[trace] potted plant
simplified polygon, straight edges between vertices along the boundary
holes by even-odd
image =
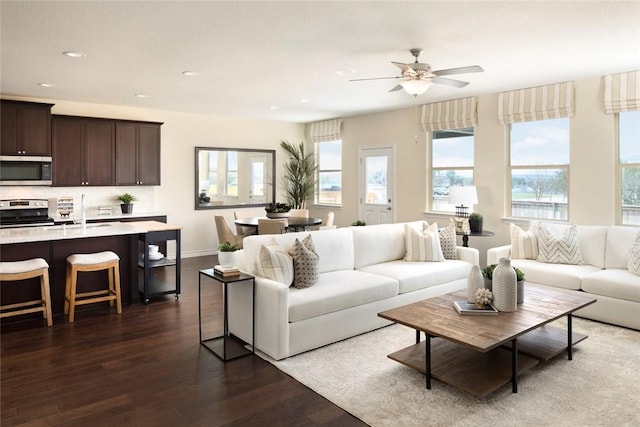
[[[475,212],[470,214],[468,219],[469,221],[469,227],[471,232],[478,233],[482,233],[483,225],[483,216],[480,214]]]
[[[485,288],[491,290],[492,290],[492,284],[493,272],[497,266],[497,264],[491,264],[482,269],[482,273],[485,280]],[[518,292],[518,301],[522,303],[520,295],[524,295],[520,291],[523,287],[525,276],[523,272],[519,269],[517,267],[513,267],[516,273]]]
[[[235,253],[238,249],[237,245],[227,241],[218,244],[218,261],[222,267],[232,267],[235,265],[236,257]]]
[[[116,199],[117,200],[121,201],[121,209],[122,213],[131,213],[133,208],[133,204],[132,202],[137,200],[138,199],[134,196],[128,193],[124,193],[124,194],[117,196]]]
[[[306,200],[313,197],[315,189],[317,165],[313,153],[307,153],[303,142],[296,146],[286,141],[282,141],[281,146],[289,156],[289,160],[284,166],[283,183],[288,204],[294,209],[306,209]]]
[[[362,220],[359,219],[350,224],[353,226],[366,226],[366,222]]]
[[[269,218],[285,218],[290,216],[290,212],[291,208],[288,204],[275,202],[265,207],[266,216]]]

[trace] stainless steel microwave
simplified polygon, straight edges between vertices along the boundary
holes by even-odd
[[[52,185],[52,158],[43,156],[0,156],[0,185],[47,186]]]

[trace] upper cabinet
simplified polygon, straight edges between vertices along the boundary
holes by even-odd
[[[66,116],[53,116],[53,186],[106,186],[115,185],[115,122],[111,120]]]
[[[1,116],[0,120],[1,126],[1,137],[0,154],[4,155],[25,156],[52,156],[51,141],[51,109],[54,104],[48,104],[5,100],[1,100],[0,104]]]
[[[160,131],[161,123],[139,122],[127,122],[117,121],[116,126],[116,185],[160,185],[161,181],[160,166]]]

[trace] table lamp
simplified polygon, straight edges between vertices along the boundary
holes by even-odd
[[[448,203],[456,207],[456,217],[461,218],[469,218],[469,207],[478,203],[476,187],[474,186],[451,186],[449,189]]]

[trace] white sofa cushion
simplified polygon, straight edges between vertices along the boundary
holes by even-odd
[[[306,319],[393,297],[398,294],[398,282],[387,277],[375,275],[365,272],[353,270],[345,270],[324,273],[319,276],[319,280],[314,286],[303,289],[290,288],[289,299],[289,322],[295,322]]]
[[[294,277],[293,262],[292,258],[285,249],[278,245],[274,238],[269,243],[261,246],[258,259],[256,261],[256,269],[259,275],[276,281],[287,286],[291,285]]]
[[[601,270],[582,279],[582,290],[591,294],[600,295],[637,302],[640,302],[640,277],[636,276],[625,269],[608,269]]]
[[[293,271],[294,269],[293,286],[296,288],[306,288],[314,285],[318,280],[318,263],[319,257],[315,250],[311,234],[307,236],[301,241],[297,238],[289,251],[289,254],[293,260]]]
[[[537,261],[544,263],[567,264],[579,265],[583,264],[576,227],[572,225],[560,233],[556,232],[542,222],[539,227],[538,240],[538,256]]]
[[[384,224],[368,226],[354,226],[350,228],[353,234],[354,260],[354,267],[358,269],[365,266],[401,259],[405,256],[406,251],[404,229],[404,223],[396,223],[394,224]],[[418,225],[426,222],[423,221],[416,221],[408,223]]]
[[[606,268],[614,268],[627,269],[628,267],[629,255],[629,249],[635,244],[640,233],[639,227],[619,226],[608,227],[606,242],[606,251],[604,264]]]
[[[581,290],[581,281],[589,275],[601,270],[599,268],[589,265],[552,264],[548,263],[542,263],[535,260],[519,260],[512,260],[512,266],[521,269],[525,275],[525,281],[529,282],[542,284],[566,289],[577,290]]]
[[[410,224],[404,224],[406,248],[406,253],[404,259],[406,261],[437,262],[443,262],[444,260],[440,244],[438,225],[434,223],[429,226],[425,223],[418,226]]]
[[[600,268],[605,268],[605,255],[607,238],[609,231],[613,227],[601,226],[577,226],[578,237],[582,259],[584,264],[588,264]]]
[[[537,231],[538,227],[538,222],[532,222],[529,227],[529,231],[525,231],[511,222],[510,225],[511,259],[537,259],[538,255]]]
[[[472,265],[467,262],[456,260],[446,260],[448,261],[431,263],[419,262],[395,261],[363,267],[360,271],[388,277],[393,279],[399,282],[399,293],[401,294],[462,279],[468,278]]]

